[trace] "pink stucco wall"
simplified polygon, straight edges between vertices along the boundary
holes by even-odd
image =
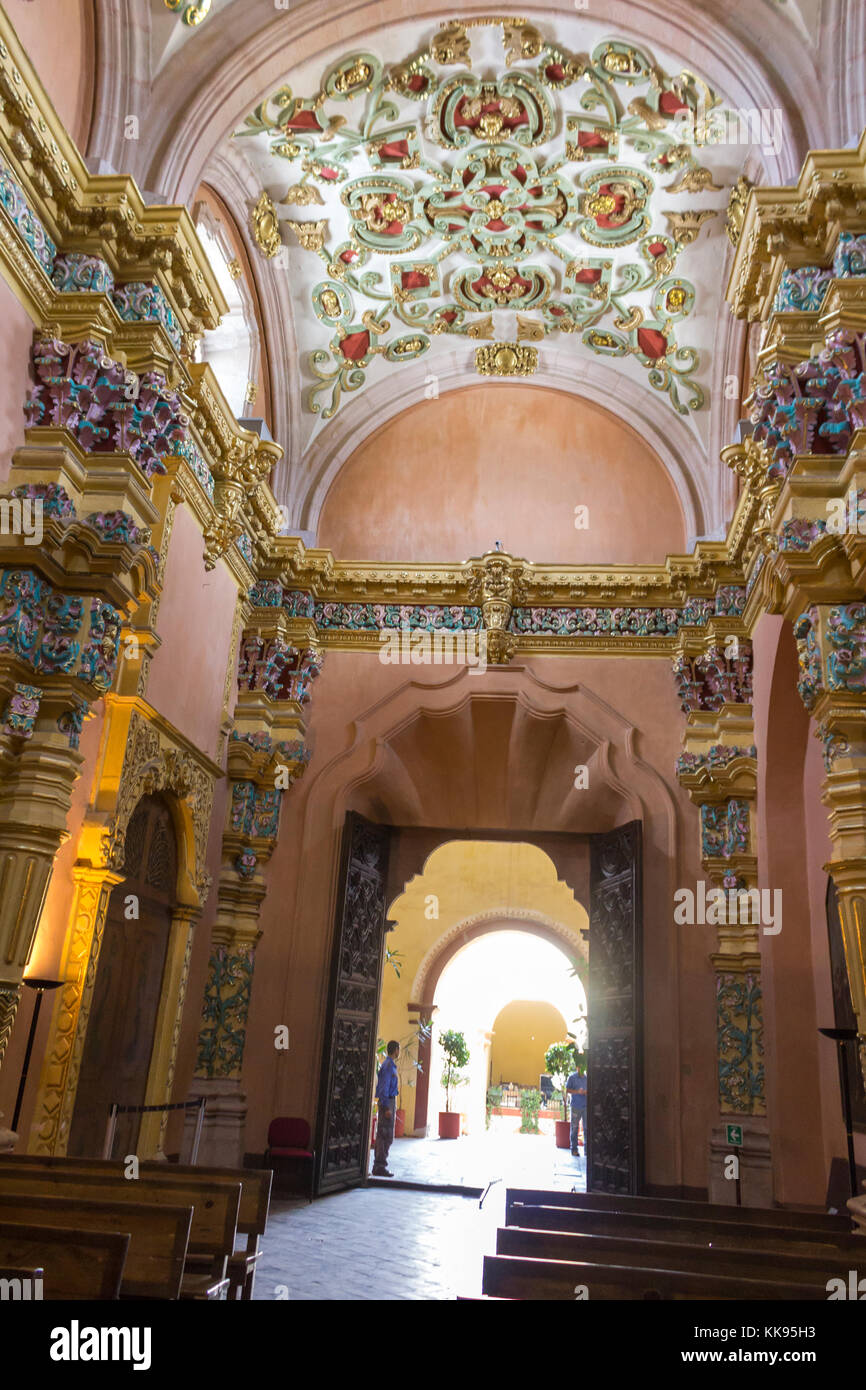
[[[94,0],[4,0],[5,8],[42,84],[64,125],[81,151],[85,153],[92,115],[94,71],[96,58]]]
[[[183,504],[176,509],[157,628],[162,644],[152,661],[147,698],[177,728],[212,757],[216,751],[237,589],[231,574],[222,563],[209,573],[204,570],[202,534],[195,520]]]
[[[9,476],[13,452],[23,444],[25,423],[23,408],[30,381],[29,369],[30,347],[33,335],[33,325],[28,315],[5,281],[0,276],[0,380],[2,387],[0,394],[0,482]]]
[[[317,539],[342,559],[458,561],[486,552],[500,539],[508,552],[530,560],[557,563],[662,563],[668,553],[682,553],[686,539],[682,507],[668,472],[642,439],[606,410],[574,397],[525,384],[471,387],[413,406],[364,442],[342,469],[325,500]],[[588,528],[575,528],[577,506],[588,508]]]
[[[313,761],[284,803],[279,844],[265,872],[269,890],[262,911],[243,1079],[249,1100],[248,1151],[262,1151],[268,1122],[276,1114],[315,1115],[339,841],[346,809],[399,825],[508,829],[509,834],[598,830],[640,815],[644,823],[647,1164],[649,1182],[668,1187],[707,1188],[709,1129],[714,1117],[715,1012],[708,929],[673,925],[673,892],[680,883],[694,883],[699,871],[697,813],[672,775],[682,727],[668,660],[540,659],[475,677],[449,669],[383,667],[372,653],[329,653],[315,687],[310,722]],[[608,741],[602,762],[591,763],[589,790],[571,791],[578,748],[588,746],[576,723]],[[290,1028],[290,1051],[274,1052],[273,1029],[280,1022]]]

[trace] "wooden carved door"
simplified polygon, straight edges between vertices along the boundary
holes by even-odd
[[[316,1148],[318,1157],[316,1190],[320,1193],[361,1183],[366,1178],[376,1055],[377,1027],[385,935],[386,883],[391,828],[372,823],[355,813],[348,814],[344,829],[330,975],[330,990],[321,1078]]]
[[[172,917],[176,903],[177,853],[175,832],[168,806],[157,797],[146,796],[139,802],[129,822],[125,840],[124,879],[111,893],[99,958],[67,1153],[74,1156],[101,1156],[110,1104],[141,1105],[144,1101]],[[119,1115],[113,1151],[116,1157],[135,1152],[141,1115]]]
[[[828,879],[826,898],[826,911],[828,927],[834,1016],[833,1026],[837,1028],[857,1028],[857,1022],[851,998],[851,992],[845,955],[845,947],[838,905],[838,896],[833,879]],[[853,1130],[862,1133],[866,1132],[866,1090],[856,1048],[848,1044],[845,1049],[844,1056],[852,1107]],[[839,1066],[843,1065],[840,1057]]]
[[[642,917],[641,822],[635,820],[615,830],[591,836],[588,1026],[589,1038],[587,1191],[636,1194],[641,1189],[643,1164],[642,1097]]]

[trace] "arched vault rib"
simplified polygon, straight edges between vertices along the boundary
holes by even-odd
[[[375,43],[378,33],[407,18],[403,0],[312,0],[289,13],[274,10],[273,0],[237,0],[211,18],[156,76],[136,158],[136,174],[146,187],[159,189],[172,201],[189,201],[215,146],[269,90],[273,90],[301,63],[335,55],[334,34],[342,50]],[[796,28],[768,5],[742,0],[721,7],[709,5],[697,12],[693,0],[608,0],[604,17],[608,29],[643,44],[682,53],[687,65],[701,73],[735,105],[782,111],[788,133],[772,177],[784,181],[794,175],[807,146],[819,147],[827,141],[827,100],[819,81],[813,57]],[[440,0],[414,0],[411,19],[437,25],[457,17],[473,17],[476,7],[464,1],[443,8]],[[100,125],[122,106],[122,91],[150,76],[139,70],[147,55],[139,45],[136,71],[114,75],[121,95],[100,94]],[[523,6],[520,11],[537,24],[550,25],[575,13],[570,0]],[[124,136],[120,122],[98,133],[92,144],[102,157],[123,163]],[[128,22],[123,0],[99,0],[100,42]],[[112,51],[126,56],[119,40]],[[773,54],[773,68],[767,65],[766,54]]]

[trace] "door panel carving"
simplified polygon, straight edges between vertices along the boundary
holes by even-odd
[[[359,1183],[366,1177],[375,1061],[376,1032],[384,948],[386,891],[390,828],[373,824],[355,813],[349,813],[344,831],[330,979],[329,1011],[326,1027],[318,1119],[317,1151],[318,1157],[317,1190],[322,1192]]]
[[[589,1023],[587,1187],[589,1191],[635,1193],[641,1189],[643,1164],[642,1091],[641,822],[634,821],[616,830],[591,837],[590,913],[588,1013]]]
[[[123,864],[124,880],[115,887],[110,895],[68,1146],[71,1156],[93,1156],[101,1154],[110,1102],[117,1101],[126,1105],[143,1105],[158,1013],[173,909],[176,903],[177,845],[170,812],[160,797],[143,796],[127,826]],[[135,1151],[141,1116],[121,1115],[118,1119],[114,1152],[123,1155]]]

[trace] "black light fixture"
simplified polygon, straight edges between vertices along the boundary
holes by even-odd
[[[857,1039],[859,1035],[855,1028],[819,1028],[819,1033],[837,1042],[837,1057],[839,1066],[843,1113],[846,1131],[850,1187],[852,1198],[857,1196],[857,1180],[852,1125],[852,1112],[848,1071],[848,1061],[847,1044]]]
[[[63,981],[41,979],[30,977],[23,980],[24,985],[37,991],[35,1004],[33,1010],[21,1076],[11,1125],[11,1129],[17,1133],[17,1126],[23,1102],[33,1045],[37,1028],[43,994],[47,990],[52,990],[62,985]]]

